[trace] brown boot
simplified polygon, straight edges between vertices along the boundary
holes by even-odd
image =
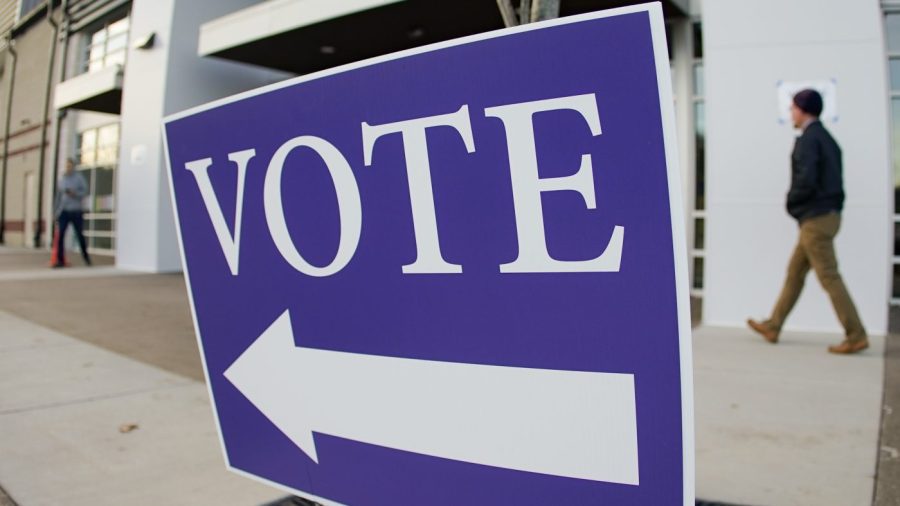
[[[779,332],[769,327],[764,323],[756,321],[752,319],[748,319],[747,324],[750,328],[758,333],[768,342],[775,345],[778,342]]]
[[[869,344],[868,339],[864,337],[859,339],[853,340],[848,339],[837,345],[829,346],[828,351],[835,354],[852,354],[857,353],[868,348]]]

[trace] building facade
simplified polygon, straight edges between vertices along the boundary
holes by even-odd
[[[42,212],[43,202],[39,202],[40,196],[49,190],[49,181],[39,167],[44,166],[50,153],[49,136],[52,126],[47,85],[54,79],[51,53],[55,32],[53,25],[46,21],[44,14],[36,2],[5,1],[0,8],[3,32],[3,46],[0,56],[2,71],[0,75],[0,89],[2,108],[0,123],[2,147],[0,164],[0,236],[5,244],[33,246],[35,240],[47,229],[46,214]]]
[[[160,137],[160,120],[168,114],[221,97],[298,75],[415,46],[504,27],[495,0],[464,0],[441,3],[425,0],[213,0],[75,0],[51,2],[23,1],[1,3],[0,28],[6,34],[0,90],[4,99],[13,83],[12,108],[0,101],[0,117],[11,125],[2,188],[6,244],[46,248],[56,168],[67,157],[75,157],[90,182],[88,236],[93,251],[113,255],[121,268],[152,272],[181,269]],[[842,231],[836,242],[842,272],[870,333],[886,332],[889,303],[900,303],[900,214],[895,193],[900,184],[900,86],[900,2],[872,0],[666,0],[662,3],[667,21],[687,225],[692,293],[703,300],[703,321],[732,327],[768,313],[777,295],[796,236],[796,224],[785,214],[783,202],[789,183],[789,155],[795,134],[786,117],[791,92],[810,85],[827,95],[823,121],[844,148],[846,199]],[[838,323],[821,288],[811,277],[788,326],[797,330],[839,331]],[[560,16],[637,3],[629,0],[560,0]],[[54,91],[46,119],[42,119],[47,78]]]

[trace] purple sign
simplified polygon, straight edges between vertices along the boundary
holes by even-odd
[[[305,76],[167,117],[165,131],[173,195],[196,328],[229,468],[324,503],[356,505],[560,504],[693,505],[692,398],[685,250],[674,142],[672,101],[662,13],[657,3],[509,29],[429,46]]]

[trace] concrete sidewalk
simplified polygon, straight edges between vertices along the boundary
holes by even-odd
[[[175,504],[252,505],[270,501],[283,494],[225,471],[205,386],[200,382],[157,369],[0,311],[0,471],[0,483],[14,502],[22,506],[61,504],[73,506],[113,504],[144,505]]]
[[[698,497],[736,504],[775,506],[859,506],[872,504],[879,444],[879,429],[882,408],[883,338],[871,337],[871,348],[856,356],[837,356],[826,352],[827,345],[839,342],[843,338],[838,335],[783,333],[779,345],[770,345],[746,329],[698,328],[694,331],[697,480]]]
[[[179,275],[138,275],[104,267],[46,270],[44,254],[0,250],[0,485],[18,505],[263,504],[284,496],[282,492],[226,472],[205,388],[183,280]],[[873,347],[857,357],[833,356],[824,349],[840,337],[785,333],[781,344],[772,347],[743,329],[698,328],[694,334],[698,497],[709,501],[752,506],[810,505],[859,506],[872,504],[882,407],[883,339],[873,338]]]

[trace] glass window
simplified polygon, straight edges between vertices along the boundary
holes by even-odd
[[[86,51],[84,68],[88,73],[115,65],[124,65],[126,59],[129,24],[129,18],[125,17],[100,27],[90,35]]]
[[[89,240],[89,249],[112,250],[113,248],[113,237],[91,237]]]
[[[104,66],[107,67],[117,64],[124,67],[126,53],[123,51],[118,51],[118,52],[107,55],[104,62]]]
[[[24,17],[40,6],[43,2],[43,0],[21,0],[19,4],[19,14],[18,18],[20,19]]]
[[[127,33],[129,28],[129,19],[130,18],[126,17],[110,24],[108,31],[110,36]]]
[[[101,58],[94,60],[89,61],[88,70],[90,72],[92,72],[103,69],[104,65],[104,62],[102,56]]]
[[[119,123],[112,123],[114,124],[107,125],[98,129],[98,144],[102,146],[105,145],[118,144],[119,138]]]
[[[97,168],[95,172],[93,192],[93,203],[92,210],[96,212],[109,212],[114,210],[114,201],[113,197],[114,191],[114,171],[110,168]]]
[[[900,264],[893,264],[893,281],[892,298],[900,298]]]
[[[100,166],[113,166],[117,163],[119,139],[119,124],[113,124],[102,127],[97,130],[97,157],[96,164]]]
[[[704,96],[704,80],[703,63],[698,63],[693,66],[693,94],[696,96]]]
[[[895,58],[890,60],[889,65],[890,77],[891,89],[895,92],[900,91],[900,58]]]
[[[92,168],[96,167],[115,168],[118,161],[119,137],[119,125],[117,123],[85,131],[79,135],[78,144],[78,156],[81,168]]]
[[[894,221],[894,247],[893,256],[900,256],[900,222]]]
[[[89,168],[78,167],[80,172],[84,178],[89,192],[82,200],[82,204],[84,209],[92,209],[90,204],[92,200],[91,190],[94,179],[94,171]]]
[[[701,101],[694,104],[695,144],[695,158],[696,162],[695,179],[695,209],[700,210],[705,209],[705,110],[704,103]]]
[[[92,221],[92,231],[106,232],[110,232],[114,231],[113,220],[112,218],[100,218]]]
[[[123,50],[127,43],[127,34],[123,34],[112,37],[108,39],[106,45],[106,49],[107,53],[112,53]]]
[[[81,166],[93,166],[96,162],[96,130],[89,130],[84,132],[80,135],[79,146],[79,161]]]
[[[693,271],[692,288],[699,290],[703,288],[703,257],[693,257]],[[895,278],[896,280],[897,273],[896,266],[895,269]]]
[[[895,209],[894,213],[900,213],[900,97],[892,98],[891,102],[892,114],[892,161],[894,180],[894,186],[895,200],[894,205]]]
[[[107,35],[107,30],[102,29],[90,35],[90,45],[93,46],[101,45],[105,42]]]
[[[90,46],[88,53],[89,60],[94,61],[102,61],[105,54],[105,49],[102,43]]]
[[[705,231],[704,230],[704,218],[694,218],[694,249],[699,250],[703,250],[704,248]]]
[[[886,31],[888,52],[895,53],[900,53],[900,13],[894,13],[886,15]]]
[[[693,48],[693,56],[695,59],[699,59],[703,58],[702,31],[700,23],[694,23],[692,28]]]

